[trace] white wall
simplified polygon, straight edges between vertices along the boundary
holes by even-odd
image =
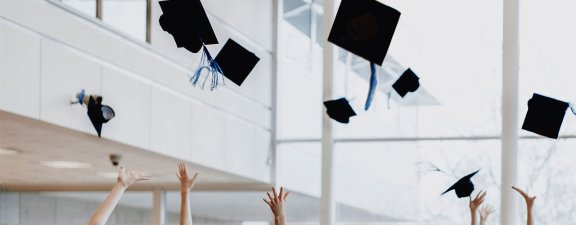
[[[241,88],[230,82],[214,91],[202,90],[189,84],[189,75],[195,64],[195,55],[176,48],[172,38],[159,27],[157,20],[159,13],[157,2],[153,2],[153,25],[152,44],[136,43],[118,34],[95,20],[80,17],[45,0],[0,0],[0,109],[94,135],[95,131],[86,115],[86,108],[68,104],[76,92],[83,88],[89,93],[100,94],[104,97],[103,103],[112,106],[118,115],[103,127],[102,137],[195,163],[265,182],[270,182],[270,169],[266,162],[270,146],[271,111],[272,41],[272,2],[263,0],[246,0],[242,6],[244,15],[228,15],[234,8],[220,7],[223,1],[206,1],[212,23],[221,44],[211,47],[214,56],[229,36],[257,54],[262,59]],[[260,20],[257,28],[247,25]]]

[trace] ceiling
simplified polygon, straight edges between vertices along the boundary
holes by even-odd
[[[17,150],[18,154],[12,155],[0,154],[0,188],[11,191],[95,191],[108,190],[113,183],[115,179],[98,176],[97,173],[112,173],[118,170],[112,166],[108,156],[113,153],[122,155],[121,164],[128,168],[149,170],[152,174],[152,179],[133,186],[134,189],[178,189],[177,180],[175,175],[178,159],[165,156],[97,137],[3,111],[0,111],[0,148]],[[268,189],[269,185],[228,173],[188,163],[190,170],[200,173],[197,187],[202,190],[213,190],[230,189],[234,190],[251,189]],[[57,169],[41,165],[40,161],[74,161],[92,164],[90,168],[70,169]]]

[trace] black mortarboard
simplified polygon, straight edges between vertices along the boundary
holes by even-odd
[[[215,60],[219,65],[225,77],[226,77],[239,86],[240,86],[250,73],[256,65],[260,59],[253,53],[249,51],[240,45],[232,39],[228,39],[228,40],[219,53],[216,57]]]
[[[349,104],[348,100],[344,98],[339,98],[341,99],[325,101],[324,104],[327,109],[327,113],[329,117],[341,123],[349,123],[349,118],[356,115],[355,111],[353,109]]]
[[[419,81],[419,77],[409,68],[404,72],[392,86],[397,93],[402,97],[404,97],[408,92],[412,92],[416,91],[419,87],[420,86]]]
[[[172,35],[178,47],[183,47],[196,54],[204,45],[217,44],[218,41],[209,21],[209,20],[200,0],[168,0],[166,1],[160,1],[159,3],[163,12],[159,20],[162,29]]]
[[[401,14],[400,12],[375,0],[342,0],[335,18],[328,40],[346,50],[366,59],[371,62],[381,66],[386,55]]]
[[[474,185],[470,179],[473,176],[480,171],[479,170],[477,171],[472,173],[464,177],[459,180],[443,193],[441,194],[443,195],[452,190],[455,190],[456,194],[458,198],[469,197],[474,190]]]
[[[557,139],[567,108],[570,106],[569,103],[561,101],[535,93],[534,93],[532,97],[528,102],[528,111],[521,129],[533,132],[546,137]]]
[[[102,126],[103,123],[107,123],[110,120],[115,116],[115,112],[114,111],[111,107],[105,105],[101,105],[102,97],[98,97],[94,98],[93,96],[89,96],[89,100],[87,105],[88,107],[88,115],[93,125],[97,132],[99,137],[101,136],[101,132]]]

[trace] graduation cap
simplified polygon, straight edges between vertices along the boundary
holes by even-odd
[[[160,1],[159,3],[163,13],[160,17],[159,21],[162,29],[172,35],[178,47],[182,47],[196,54],[204,45],[218,44],[218,41],[209,21],[209,20],[200,0],[168,0],[166,1]]]
[[[479,170],[477,171],[472,173],[464,177],[459,180],[448,189],[444,192],[441,194],[443,195],[453,190],[455,191],[458,198],[469,197],[474,190],[474,185],[470,179],[477,173],[479,172]]]
[[[342,0],[337,13],[329,36],[328,41],[371,62],[381,66],[386,55],[401,14],[400,12],[375,0]]]
[[[99,137],[101,136],[102,123],[106,123],[110,120],[115,117],[115,113],[113,109],[109,106],[101,104],[102,100],[101,96],[86,95],[84,90],[81,90],[76,96],[76,100],[71,102],[71,104],[78,104],[83,105],[83,104],[87,105],[88,110],[87,111],[88,116],[91,122],[96,130]]]
[[[537,134],[551,138],[557,139],[567,108],[572,108],[569,103],[558,100],[535,93],[534,93],[532,97],[528,102],[528,111],[521,129],[533,132]]]
[[[249,51],[240,45],[232,39],[228,39],[228,40],[222,49],[216,57],[215,60],[219,65],[225,77],[226,77],[239,86],[240,86],[250,73],[256,65],[260,59],[253,53]]]
[[[329,117],[341,123],[349,123],[349,118],[353,116],[357,116],[353,109],[349,104],[348,100],[344,98],[339,98],[341,99],[325,101],[324,104],[327,110],[327,113]]]
[[[97,97],[89,96],[88,104],[88,115],[93,125],[97,132],[100,138],[101,134],[102,124],[107,122],[113,118],[114,118],[115,114],[114,110],[110,107],[102,104],[101,105],[102,97],[98,96]]]
[[[412,92],[416,91],[419,87],[420,86],[419,81],[419,77],[409,68],[404,72],[392,86],[397,93],[402,97],[404,97],[408,92]]]
[[[328,41],[371,62],[371,68],[370,85],[367,98],[365,104],[365,110],[369,109],[378,83],[376,71],[374,64],[382,65],[392,39],[401,14],[400,12],[375,0],[342,0],[328,38]]]
[[[159,20],[162,29],[172,35],[176,43],[177,47],[182,47],[193,53],[197,53],[202,49],[203,51],[199,66],[193,75],[190,80],[193,85],[196,85],[205,70],[207,72],[206,77],[202,83],[202,87],[211,77],[211,90],[215,89],[219,83],[219,75],[223,73],[217,62],[213,58],[205,45],[218,44],[218,41],[205,11],[200,0],[168,0],[166,1],[160,1],[159,3],[163,12]]]

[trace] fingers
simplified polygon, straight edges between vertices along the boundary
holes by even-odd
[[[286,192],[284,196],[283,195],[283,200],[286,201],[287,197],[290,192]]]
[[[270,202],[273,203],[275,203],[274,198],[273,199],[269,192],[266,193],[268,197]]]
[[[263,197],[264,202],[270,206],[271,207],[273,207],[272,203],[264,198]]]
[[[517,187],[513,186],[512,189],[516,190],[518,193],[524,196],[526,196],[526,193],[522,190]]]
[[[272,189],[274,197],[275,202],[278,202],[278,196],[276,191],[274,187]]]
[[[483,202],[483,199],[484,201],[486,194],[487,196],[487,192],[486,191],[482,191],[482,195],[480,196]]]
[[[195,173],[191,179],[191,182],[194,183],[199,174],[200,173]]]

